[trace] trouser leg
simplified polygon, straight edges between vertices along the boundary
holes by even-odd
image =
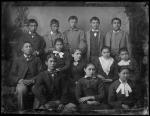
[[[24,108],[23,98],[24,96],[27,92],[27,87],[23,84],[18,84],[16,88],[17,95],[18,107],[19,110],[23,110]]]

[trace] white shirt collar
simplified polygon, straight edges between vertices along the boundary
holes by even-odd
[[[24,54],[25,59],[26,58],[31,56],[32,55],[27,56],[29,55]]]
[[[49,72],[54,72],[52,70],[48,69],[46,70]]]
[[[86,75],[85,74],[84,78],[90,77]],[[92,76],[92,78],[96,78],[96,76]]]
[[[98,32],[100,30],[96,29],[97,30],[92,29],[92,32]]]
[[[51,36],[53,34],[55,33],[52,31],[50,31]]]
[[[126,65],[130,65],[131,60],[126,61],[122,60],[117,64],[120,66]]]
[[[117,33],[121,31],[122,30],[118,30],[118,31],[113,30],[113,33]]]
[[[32,34],[30,30],[29,32],[30,36]]]

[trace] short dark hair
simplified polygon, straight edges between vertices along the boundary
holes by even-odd
[[[92,65],[96,68],[95,64],[91,62],[89,62],[84,66],[85,70],[89,65]]]
[[[59,27],[59,21],[56,19],[52,19],[50,22],[50,26],[53,24],[57,24]]]
[[[68,19],[69,22],[71,19],[75,19],[78,23],[78,17],[76,16],[70,16]]]
[[[58,43],[58,41],[62,43],[63,45],[64,43],[62,38],[57,38],[56,40],[55,38],[54,44],[55,46],[57,41]]]
[[[29,27],[30,23],[36,23],[37,27],[38,26],[38,22],[34,19],[29,19],[28,21],[28,25]]]
[[[110,51],[111,50],[110,47],[106,46],[103,46],[101,49],[101,53],[103,49],[108,49]]]
[[[97,20],[98,22],[99,23],[100,23],[100,19],[97,17],[95,16],[90,19],[90,24],[93,20]]]
[[[119,55],[121,52],[128,52],[129,53],[127,48],[123,47],[125,48],[121,48],[119,51]]]
[[[114,20],[118,20],[120,23],[121,25],[121,19],[117,17],[114,17],[111,21],[111,23],[112,25]]]
[[[32,47],[32,43],[29,41],[24,41],[22,45],[23,48],[24,44],[29,43]]]
[[[55,55],[51,52],[47,52],[46,55],[46,61],[50,60],[49,59],[49,58],[53,58],[56,62],[56,58]]]
[[[118,66],[118,72],[119,74],[122,70],[127,69],[128,69],[130,73],[131,69],[130,70],[129,66]]]
[[[72,54],[73,54],[78,50],[79,52],[80,50],[82,54],[82,50],[80,48],[76,48],[72,50]]]

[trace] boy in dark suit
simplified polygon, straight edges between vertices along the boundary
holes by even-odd
[[[99,29],[100,23],[100,19],[97,17],[92,17],[90,20],[91,28],[90,30],[86,32],[86,35],[87,47],[88,45],[87,50],[87,60],[90,60],[92,56],[99,56],[100,53],[101,55],[101,51],[100,51],[103,46],[103,42],[104,38],[102,31]]]
[[[31,90],[32,86],[33,85],[35,80],[34,76],[36,76],[41,70],[42,72],[42,64],[39,58],[31,54],[33,53],[32,48],[32,44],[29,42],[24,42],[22,49],[23,54],[19,57],[17,57],[14,61],[12,65],[12,68],[10,72],[10,81],[13,86],[16,86],[16,93],[18,100],[18,106],[20,110],[24,109],[24,105],[23,101],[24,97],[27,93],[28,92]]]
[[[43,38],[44,37],[42,37],[36,32],[37,30],[38,24],[36,20],[34,19],[29,19],[28,22],[28,33],[23,34],[20,38],[17,47],[18,45],[18,55],[21,55],[22,54],[21,50],[22,46],[26,40],[27,41],[28,41],[32,43],[33,47],[33,55],[38,56],[40,57],[41,61],[44,61],[44,50],[46,46],[46,44]]]
[[[36,108],[43,109],[51,109],[57,111],[61,111],[68,102],[67,95],[67,87],[66,83],[62,77],[61,79],[61,77],[56,70],[56,62],[57,60],[53,53],[48,54],[50,53],[48,53],[47,57],[46,62],[45,62],[47,66],[48,66],[46,71],[40,73],[36,78],[37,78],[34,86],[32,90],[36,98],[39,103],[39,106],[34,107]]]

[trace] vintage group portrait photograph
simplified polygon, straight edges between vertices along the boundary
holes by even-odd
[[[56,1],[13,1],[11,2],[2,2],[1,7],[1,90],[1,114],[40,114],[57,115],[61,114],[90,115],[88,114],[97,115],[149,115],[149,1],[137,2],[113,2],[71,1],[73,2],[65,1],[58,2]]]

